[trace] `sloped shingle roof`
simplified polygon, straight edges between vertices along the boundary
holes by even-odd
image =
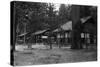
[[[59,27],[63,30],[72,30],[72,21],[69,21],[64,24]],[[60,30],[58,28],[53,31],[54,32],[58,32]]]

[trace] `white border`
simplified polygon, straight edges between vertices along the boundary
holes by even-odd
[[[11,0],[0,0],[0,67],[11,67],[10,64],[10,59],[9,61],[10,57],[10,1],[13,1]],[[100,4],[99,6],[100,1],[98,0],[16,0],[19,1],[24,1],[39,2],[48,2],[59,3],[63,3],[68,4],[66,3],[73,4],[88,5],[97,5],[98,7],[98,17],[99,19],[100,17],[100,12],[99,14],[100,10]],[[76,67],[74,66],[81,67],[85,67],[83,66],[92,67],[99,67],[100,63],[100,59],[98,62],[85,62],[73,63],[69,63],[57,64],[43,65],[39,65],[25,66],[26,67],[34,67],[32,66],[37,67],[41,67],[39,66],[44,67],[52,67],[50,66],[55,67],[67,67],[65,66],[70,67]],[[98,18],[98,28],[99,30],[100,26],[99,21],[100,21]],[[99,40],[98,38],[98,48],[100,47],[99,44],[100,43]],[[99,55],[100,55],[99,50],[100,52],[100,49],[98,49],[98,54]],[[100,34],[100,31],[98,30],[98,34]],[[98,35],[98,37],[99,39],[100,35]],[[98,56],[99,58],[100,56]],[[22,67],[24,67],[23,65]]]

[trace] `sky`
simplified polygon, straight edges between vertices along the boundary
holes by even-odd
[[[61,4],[54,4],[55,6],[55,10],[59,10],[59,8]]]

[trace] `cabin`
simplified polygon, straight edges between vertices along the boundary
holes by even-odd
[[[52,31],[52,32],[56,34],[56,43],[57,45],[61,44],[64,45],[68,45],[70,42],[71,33],[72,27],[72,21],[70,21],[66,22],[65,24],[63,24],[58,28]]]
[[[40,30],[35,32],[29,35],[31,36],[27,37],[28,33],[22,34],[18,36],[18,37],[23,39],[25,35],[27,38],[26,38],[29,43],[36,43],[51,44],[49,43],[53,44],[60,45],[64,46],[71,45],[72,41],[71,42],[71,37],[72,33],[71,35],[72,31],[72,21],[67,21],[67,22],[61,25],[55,29],[51,30],[45,29],[47,30]],[[81,25],[82,27],[81,31],[82,29],[81,36],[81,43],[84,44],[96,44],[97,42],[96,43],[97,39],[96,41],[97,37],[97,29],[96,22],[94,22],[93,18],[90,16],[87,17],[79,19],[81,20]]]
[[[82,34],[83,36],[82,37],[85,41],[85,43],[92,44],[96,44],[97,34],[97,22],[95,22],[93,18],[90,16],[89,15],[86,19],[86,20],[83,18],[80,20],[84,22],[82,23],[83,29]]]
[[[79,19],[81,20],[81,27],[82,25],[81,29],[82,27],[81,31],[82,29],[81,34],[81,43],[84,44],[96,44],[97,39],[96,41],[97,38],[97,28],[96,23],[92,17],[90,16],[87,17]],[[55,40],[56,38],[55,42],[57,42],[55,43],[59,45],[60,43],[63,47],[64,44],[64,46],[69,45],[71,44],[71,40],[72,26],[72,21],[70,21],[66,22],[65,24],[63,24],[58,28],[52,31],[52,33],[56,36]]]

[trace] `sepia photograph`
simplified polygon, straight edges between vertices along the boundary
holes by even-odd
[[[14,66],[18,66],[35,65],[54,64],[67,63],[86,62],[97,61],[97,46],[98,48],[97,41],[97,11],[98,7],[97,6],[89,5],[68,4],[58,3],[40,2],[34,2],[16,1],[12,1],[10,4],[11,11],[10,9],[11,15],[11,38],[11,51],[11,62],[10,64]]]

